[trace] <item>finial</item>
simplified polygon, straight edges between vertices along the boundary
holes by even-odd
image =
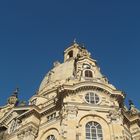
[[[81,46],[82,49],[86,49],[84,44],[84,42]]]
[[[133,113],[133,115],[138,113],[139,111],[135,106],[133,102],[131,101],[133,100],[129,100],[129,104],[130,108],[129,109],[131,113],[132,115]]]
[[[129,107],[134,106],[134,104],[132,100],[129,100],[129,104],[131,106]]]
[[[129,110],[131,110],[133,108],[135,108],[135,106],[132,100],[129,100],[129,107],[130,105]]]
[[[13,91],[13,96],[14,94],[17,98],[19,92],[19,88],[16,88],[14,92]]]
[[[75,45],[76,41],[76,38],[74,38],[73,42]]]

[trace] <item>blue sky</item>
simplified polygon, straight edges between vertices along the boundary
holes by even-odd
[[[6,99],[10,96],[15,88],[19,86],[20,92],[19,96],[21,100],[28,100],[35,92],[38,88],[44,76],[52,67],[54,61],[58,60],[62,62],[63,60],[63,52],[73,41],[75,37],[78,42],[84,44],[87,49],[92,53],[92,57],[97,60],[103,74],[107,76],[110,82],[120,90],[124,90],[127,95],[128,99],[132,99],[136,106],[140,109],[140,95],[139,91],[140,83],[139,81],[140,77],[140,36],[140,1],[136,0],[135,1],[129,0],[119,0],[115,1],[111,0],[68,0],[70,1],[62,0],[43,0],[39,1],[35,0],[26,0],[22,1],[16,0],[5,0],[0,2],[0,75],[0,105],[6,104]]]

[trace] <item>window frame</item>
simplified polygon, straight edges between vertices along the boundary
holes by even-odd
[[[85,126],[85,134],[86,140],[103,140],[103,132],[102,127],[99,123],[94,121],[89,121],[91,122],[87,122]]]
[[[86,102],[87,103],[92,105],[96,105],[100,104],[101,100],[101,99],[97,93],[92,91],[90,91],[86,93],[84,97],[84,99]],[[95,94],[93,95],[90,94]],[[88,96],[88,97],[87,98],[87,96]]]
[[[84,77],[88,79],[94,78],[93,77],[93,71],[89,69],[85,69],[84,72]],[[87,74],[87,72],[88,72],[88,73]]]
[[[49,122],[55,119],[57,114],[56,113],[56,112],[53,113],[47,116],[47,122]]]

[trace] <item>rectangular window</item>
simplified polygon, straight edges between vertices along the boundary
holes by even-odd
[[[48,116],[47,117],[47,121],[50,121],[54,119],[55,117],[56,119],[56,113],[54,113]]]

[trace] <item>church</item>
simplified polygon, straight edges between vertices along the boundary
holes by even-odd
[[[64,59],[63,63],[58,62],[54,62],[53,67],[45,76],[41,83],[37,92],[30,99],[28,105],[23,102],[19,103],[18,94],[18,90],[15,90],[11,96],[8,99],[7,103],[3,106],[0,107],[0,140],[140,140],[140,112],[134,105],[132,101],[129,102],[129,107],[126,106],[124,102],[126,95],[125,93],[115,88],[101,72],[99,67],[95,59],[91,58],[90,52],[84,47],[75,42],[64,51]]]

